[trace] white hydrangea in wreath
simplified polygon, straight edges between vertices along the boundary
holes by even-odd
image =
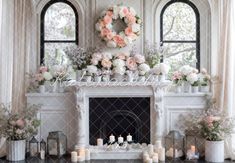
[[[95,26],[96,30],[99,32],[99,36],[105,41],[107,46],[111,48],[115,48],[117,47],[121,48],[126,46],[136,40],[140,34],[141,27],[142,21],[138,15],[137,16],[136,12],[133,7],[129,7],[120,5],[116,5],[112,7],[111,7],[106,10],[102,12],[101,16]],[[118,19],[122,20],[125,24],[126,26],[124,30],[118,33],[113,29],[113,25],[117,19]]]

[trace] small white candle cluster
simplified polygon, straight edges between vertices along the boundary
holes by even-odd
[[[174,158],[178,158],[183,156],[183,151],[181,150],[175,149],[175,155],[174,157],[174,152],[173,148],[171,148],[166,152],[166,156],[169,157]]]
[[[114,143],[116,140],[114,135],[112,133],[109,137],[109,143]],[[124,143],[124,138],[120,135],[118,138],[118,144],[120,144]],[[129,133],[129,135],[127,135],[126,140],[128,142],[132,142],[132,137]],[[98,142],[98,140],[96,141]],[[96,144],[98,145],[98,143]]]
[[[41,160],[44,160],[45,158],[45,151],[43,150],[40,151],[40,156]]]
[[[78,162],[89,161],[91,159],[90,156],[90,151],[89,149],[81,148],[79,149],[77,150],[79,151],[75,151],[71,152],[71,161],[74,162]]]
[[[160,140],[158,141],[156,141],[155,145],[149,144],[147,149],[149,150],[143,152],[143,159],[144,163],[158,163],[159,161],[164,162],[165,160],[165,148],[163,148]]]

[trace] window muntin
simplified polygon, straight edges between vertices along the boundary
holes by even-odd
[[[41,15],[41,46],[40,55],[41,55],[40,59],[41,64],[50,65],[53,63],[61,64],[65,64],[69,62],[66,55],[64,54],[63,50],[67,47],[76,44],[78,44],[78,14],[75,7],[73,6],[71,2],[63,0],[56,0],[48,3],[43,9]]]
[[[160,39],[164,47],[166,47],[166,56],[164,56],[164,62],[170,65],[173,71],[178,69],[181,66],[187,64],[200,69],[200,22],[199,13],[195,5],[188,0],[172,0],[166,4],[162,10],[160,20],[160,28],[161,26],[160,33]]]

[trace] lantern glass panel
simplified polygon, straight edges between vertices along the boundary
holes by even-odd
[[[51,155],[57,156],[58,155],[57,140],[55,139],[49,139],[48,142],[48,154]]]
[[[40,143],[40,151],[46,151],[46,143],[42,138],[42,141]]]
[[[30,156],[32,157],[37,156],[39,152],[38,151],[38,142],[36,138],[34,136],[29,142],[29,148]]]
[[[172,158],[174,159],[179,158],[184,156],[184,147],[183,149],[184,145],[184,137],[177,131],[170,131],[168,135],[165,138],[166,155],[167,157]]]

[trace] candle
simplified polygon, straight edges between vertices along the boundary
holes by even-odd
[[[165,148],[161,148],[163,147],[159,148],[159,160],[162,162],[166,161],[165,160]]]
[[[90,160],[90,151],[91,150],[87,149],[85,151],[85,160],[88,161]]]
[[[148,147],[148,152],[150,156],[152,156],[154,152],[154,146],[151,144],[149,144]]]
[[[118,143],[121,144],[124,142],[124,138],[120,135],[118,138]]]
[[[150,158],[149,157],[146,161],[146,163],[153,163],[153,160]]]
[[[71,153],[71,161],[73,162],[77,162],[77,153],[78,152],[74,151],[72,152]]]
[[[99,138],[97,140],[97,145],[98,147],[102,147],[103,145],[103,139]]]
[[[153,162],[154,163],[158,163],[158,155],[159,154],[155,153],[152,158]]]
[[[157,149],[158,149],[162,147],[161,140],[157,140],[155,143],[156,150]]]
[[[129,135],[127,137],[127,142],[132,142],[132,137],[129,132]]]
[[[78,162],[82,162],[85,161],[85,157],[83,156],[77,156],[77,160]]]
[[[80,149],[79,150],[79,156],[84,156],[85,158],[85,150],[86,149],[82,148]]]
[[[45,152],[46,151],[42,150],[40,152],[40,157],[43,161],[45,158]]]
[[[194,155],[195,155],[196,149],[196,147],[192,145],[191,147],[191,151],[193,154]]]
[[[115,137],[112,133],[109,138],[109,142],[111,143],[115,142]]]

